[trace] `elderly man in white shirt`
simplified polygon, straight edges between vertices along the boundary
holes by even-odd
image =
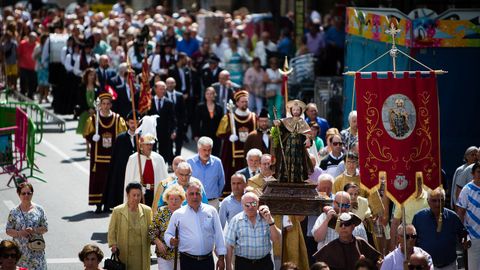
[[[349,193],[342,191],[336,193],[334,198],[333,207],[329,206],[324,207],[324,213],[321,214],[316,221],[311,231],[314,238],[318,243],[317,249],[320,250],[323,246],[327,245],[331,241],[337,239],[339,236],[335,229],[330,227],[329,224],[333,218],[339,215],[344,212],[350,212],[351,203],[351,199]],[[360,224],[356,226],[352,234],[356,237],[360,237],[367,241],[366,231],[364,225]]]
[[[170,220],[164,239],[167,245],[172,248],[177,246],[180,254],[180,269],[212,270],[217,269],[223,270],[225,267],[225,260],[226,248],[219,216],[215,208],[207,204],[201,203],[201,186],[196,182],[188,182],[187,187],[186,196],[187,204],[174,212]],[[213,254],[213,248],[218,258],[216,267],[215,269]],[[175,236],[176,226],[178,226],[178,238]]]

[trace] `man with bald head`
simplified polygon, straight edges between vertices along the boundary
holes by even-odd
[[[100,87],[100,91],[105,91],[105,88],[107,85],[113,87],[115,84],[113,80],[113,78],[117,76],[116,72],[112,69],[109,68],[109,59],[107,55],[104,54],[100,56],[99,61],[99,66],[96,70],[98,82]]]
[[[318,243],[318,249],[320,249],[327,244],[332,241],[338,238],[339,235],[335,229],[335,226],[338,215],[350,211],[351,201],[350,195],[346,192],[340,191],[335,194],[333,202],[333,206],[325,206],[322,214],[318,218],[315,223],[311,231],[314,238]],[[366,231],[363,224],[359,224],[353,231],[353,236],[360,237],[366,240],[367,238]]]
[[[159,81],[155,83],[154,89],[155,95],[152,99],[152,105],[150,111],[147,113],[150,115],[158,115],[156,127],[158,141],[157,150],[159,154],[163,157],[168,164],[171,164],[173,159],[172,146],[172,141],[175,140],[177,128],[173,102],[166,98],[167,87],[164,81]]]
[[[175,145],[175,151],[174,155],[177,156],[181,155],[181,150],[183,146],[183,142],[185,138],[185,131],[186,109],[185,104],[182,93],[176,90],[176,80],[172,77],[168,77],[166,80],[166,85],[167,89],[166,96],[174,104],[174,108],[176,121],[177,131],[177,135],[174,141]]]
[[[226,104],[227,104],[229,100],[234,100],[234,94],[240,87],[240,86],[230,80],[230,73],[226,70],[222,70],[219,74],[219,78],[217,83],[212,84],[212,87],[215,89],[216,93],[216,102],[220,104],[222,106],[224,115],[226,112]]]

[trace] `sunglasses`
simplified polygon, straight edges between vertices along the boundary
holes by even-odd
[[[244,206],[248,208],[253,207],[255,207],[259,204],[255,201],[251,202],[249,202],[244,204]]]
[[[423,270],[424,268],[423,266],[419,265],[408,265],[408,269],[411,270]]]
[[[352,225],[353,224],[352,221],[341,221],[339,225],[341,227],[348,227]]]
[[[342,203],[335,201],[336,204],[341,208],[347,209],[351,207],[351,204],[349,203]]]
[[[407,240],[412,239],[417,239],[417,235],[415,234],[406,234],[406,238]]]
[[[28,195],[29,196],[33,194],[33,192],[24,192],[20,193],[20,195],[27,196]]]
[[[18,255],[15,253],[12,253],[8,254],[2,254],[2,258],[7,259],[9,258],[16,259]]]
[[[335,146],[341,146],[344,144],[341,142],[332,142],[332,145]]]

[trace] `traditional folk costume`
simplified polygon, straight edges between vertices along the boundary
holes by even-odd
[[[224,140],[221,155],[226,181],[224,190],[224,194],[230,194],[231,189],[230,182],[231,175],[232,175],[237,171],[245,167],[245,158],[244,145],[249,133],[256,129],[256,115],[248,110],[242,111],[237,108],[234,112],[233,118],[234,118],[235,127],[238,138],[233,142],[231,141],[232,129],[231,127],[230,112],[223,116],[216,133],[217,136]],[[244,91],[238,91],[234,97],[237,102],[242,97],[248,97],[248,92]]]
[[[160,182],[168,177],[168,171],[164,160],[162,156],[156,152],[152,151],[148,157],[143,154],[140,155],[141,168],[142,172],[142,178],[140,178],[138,158],[138,153],[135,153],[130,156],[127,163],[125,174],[125,183],[136,182],[141,183],[144,188],[145,204],[151,206],[154,198],[155,188],[159,186]],[[155,144],[155,136],[148,134],[142,135],[141,142],[143,144]]]
[[[118,135],[127,130],[124,118],[111,111],[108,115],[104,116],[99,113],[98,129],[99,141],[93,141],[96,134],[96,115],[93,115],[88,118],[83,135],[87,140],[90,145],[90,167],[89,190],[89,205],[97,205],[97,212],[98,208],[103,202],[103,196],[106,188],[112,155],[112,147]],[[108,93],[99,94],[99,99],[102,100],[107,99],[112,100],[112,95]]]

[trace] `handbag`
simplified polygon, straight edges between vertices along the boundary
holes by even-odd
[[[42,236],[40,235],[32,235],[29,239],[27,246],[30,250],[35,251],[43,251],[45,248],[45,242]]]
[[[104,269],[107,270],[126,270],[126,265],[120,261],[119,256],[119,251],[117,248],[117,252],[113,253],[112,254],[110,258],[111,259],[106,259],[104,263]]]

